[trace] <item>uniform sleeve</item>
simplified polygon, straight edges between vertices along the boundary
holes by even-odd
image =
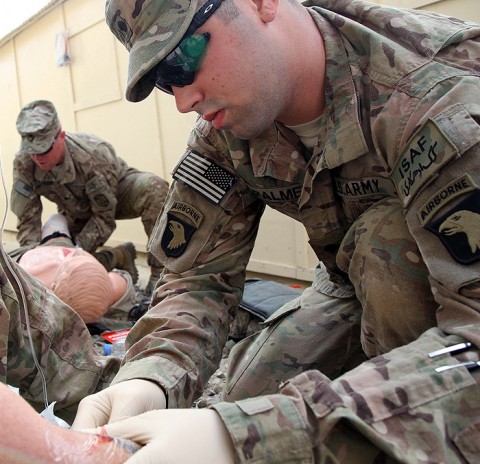
[[[11,194],[11,210],[17,217],[17,240],[21,246],[38,244],[41,239],[41,229],[42,225],[41,221],[42,207],[41,197],[36,193],[30,181],[19,173],[18,168],[18,161],[14,161],[14,182]]]
[[[187,152],[173,173],[174,181],[166,200],[163,213],[157,222],[149,243],[149,249],[165,267],[160,286],[155,293],[151,309],[135,324],[126,343],[132,345],[126,356],[126,363],[117,375],[115,382],[137,377],[150,379],[159,383],[168,394],[168,407],[187,407],[201,394],[208,379],[218,365],[229,330],[229,324],[242,295],[246,266],[249,260],[264,207],[234,172],[197,153]],[[187,180],[187,165],[196,166],[202,163],[209,168],[209,173],[198,175],[193,183]],[[205,181],[204,176],[211,178],[210,182]]]
[[[478,319],[480,291],[480,173],[478,162],[480,158],[480,78],[475,76],[460,76],[442,82],[435,87],[420,101],[410,124],[417,128],[403,147],[392,172],[392,178],[405,209],[406,221],[428,268],[434,297],[441,306],[437,313],[438,326],[448,332],[457,331],[463,317]],[[477,59],[480,59],[480,42],[477,48]],[[414,115],[422,115],[418,121]]]
[[[115,215],[117,205],[118,169],[116,158],[111,153],[107,144],[98,145],[94,155],[96,162],[92,175],[85,184],[85,193],[90,202],[91,216],[79,234],[75,236],[76,242],[84,249],[89,252],[93,252],[100,246],[106,242],[116,228]]]
[[[428,353],[462,341],[459,336],[448,336],[435,328],[426,332],[414,342],[366,362],[332,381],[318,371],[312,370],[298,375],[282,385],[278,394],[260,396],[230,403],[219,403],[212,406],[220,415],[230,434],[238,463],[273,462],[277,463],[352,462],[362,464],[378,462],[419,462],[419,456],[428,456],[431,462],[474,462],[480,449],[478,442],[478,414],[480,410],[478,390],[479,376],[464,369],[450,369],[438,374],[434,369],[459,362],[451,356],[428,357]]]

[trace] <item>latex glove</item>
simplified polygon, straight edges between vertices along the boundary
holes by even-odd
[[[132,379],[110,386],[99,392],[88,396],[80,401],[76,417],[71,428],[76,430],[91,429],[113,422],[141,414],[150,410],[163,409],[166,407],[166,399],[164,391],[155,383],[149,380],[137,379]]]
[[[107,434],[113,437],[122,438],[134,441],[145,446],[127,460],[127,464],[171,464],[213,463],[230,464],[235,464],[233,447],[230,437],[219,415],[212,409],[170,409],[152,411],[98,428],[92,432],[99,434]]]

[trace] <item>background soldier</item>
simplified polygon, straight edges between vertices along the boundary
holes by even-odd
[[[18,218],[17,225],[18,230],[17,239],[21,246],[34,246],[40,244],[42,203],[42,195],[57,205],[58,212],[67,218],[69,230],[77,245],[94,255],[109,272],[114,268],[123,269],[131,273],[134,283],[139,278],[135,263],[136,251],[131,242],[113,248],[107,247],[97,251],[108,239],[116,227],[116,220],[141,217],[145,231],[149,238],[161,209],[168,189],[168,183],[154,174],[140,171],[127,165],[116,153],[112,145],[91,134],[67,132],[63,130],[53,104],[45,100],[37,100],[26,105],[20,112],[17,119],[17,129],[21,137],[21,146],[14,161],[14,182],[11,199],[11,208]],[[145,292],[150,294],[160,275],[163,265],[149,253],[147,259],[152,271]]]

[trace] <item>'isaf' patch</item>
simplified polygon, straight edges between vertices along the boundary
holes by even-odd
[[[444,133],[438,127],[433,120],[428,120],[413,137],[402,153],[392,172],[392,179],[395,185],[398,195],[403,202],[404,206],[408,206],[422,186],[428,181],[434,178],[434,174],[444,165],[457,155],[457,150]]]
[[[480,260],[480,190],[476,190],[441,217],[427,224],[426,229],[438,236],[452,257],[458,262],[464,264],[470,264]]]

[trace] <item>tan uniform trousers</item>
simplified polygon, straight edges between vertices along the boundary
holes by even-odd
[[[414,340],[427,329],[436,325],[435,313],[438,305],[434,300],[428,280],[428,272],[415,243],[406,226],[400,202],[394,198],[387,198],[377,203],[360,216],[344,237],[337,258],[338,267],[348,274],[355,289],[355,296],[342,298],[325,294],[323,288],[324,273],[318,268],[314,282],[300,297],[281,308],[268,319],[263,330],[239,342],[231,351],[228,368],[224,399],[230,401],[277,392],[280,383],[309,369],[315,369],[332,379],[362,362],[367,358],[382,354]]]

